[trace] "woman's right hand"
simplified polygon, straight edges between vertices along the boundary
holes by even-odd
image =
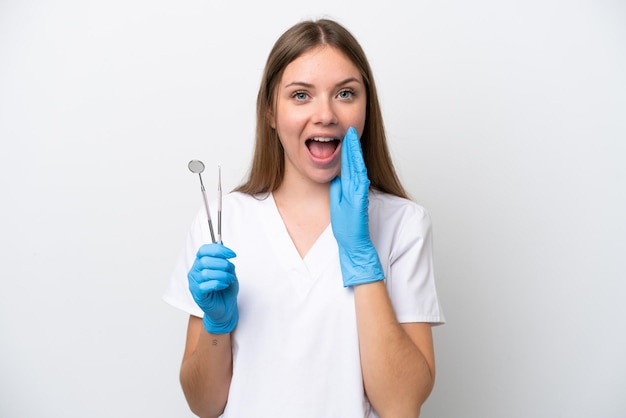
[[[238,320],[237,298],[239,286],[235,271],[235,267],[228,259],[236,257],[235,253],[230,249],[219,243],[202,245],[198,250],[195,261],[188,274],[189,288],[196,303],[204,313],[203,323],[206,330],[213,334],[224,334],[229,333],[236,327]]]

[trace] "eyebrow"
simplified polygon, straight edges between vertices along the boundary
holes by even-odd
[[[294,81],[284,86],[284,88],[286,88],[294,86],[299,86],[303,87],[310,88],[314,87],[313,84],[308,83],[299,81]],[[362,83],[361,81],[354,77],[349,77],[337,83],[336,83],[335,87],[341,86],[347,84],[351,82],[355,82],[359,84],[363,84]]]

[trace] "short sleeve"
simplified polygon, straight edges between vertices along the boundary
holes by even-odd
[[[428,212],[421,206],[410,200],[375,192],[370,198],[371,211],[370,230],[386,274],[386,286],[399,323],[426,322],[435,325],[445,324],[445,319],[439,301],[435,281],[433,250],[432,223]]]
[[[439,325],[445,322],[439,303],[435,283],[433,253],[432,224],[430,217],[426,211],[417,211],[411,216],[407,216],[404,220],[397,243],[391,255],[388,288],[399,322],[428,322],[434,325]]]

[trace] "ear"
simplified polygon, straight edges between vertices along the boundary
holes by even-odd
[[[272,129],[276,129],[276,122],[274,114],[274,112],[270,110],[267,110],[266,119],[267,117],[268,122]]]

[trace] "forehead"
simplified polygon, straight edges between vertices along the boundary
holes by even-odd
[[[353,77],[362,81],[361,73],[355,64],[340,50],[335,47],[328,45],[321,45],[308,50],[301,55],[286,66],[282,76],[283,85],[284,84],[296,81],[309,82],[317,80],[342,79]]]

